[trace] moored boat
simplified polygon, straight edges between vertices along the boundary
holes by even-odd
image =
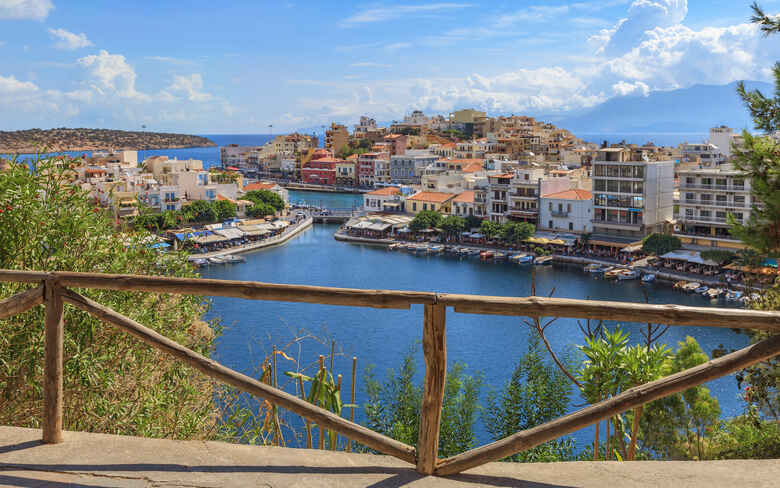
[[[701,287],[701,284],[697,282],[689,282],[682,287],[683,290],[688,292],[692,292]]]
[[[585,266],[584,269],[585,272],[594,273],[600,273],[605,271],[605,267],[603,265],[596,263],[592,263]]]
[[[537,265],[545,265],[552,264],[553,257],[551,256],[540,256],[534,259],[534,264]]]
[[[498,251],[494,253],[494,259],[498,261],[501,260],[506,260],[507,256],[507,254],[503,252]]]
[[[631,269],[625,269],[620,271],[617,275],[617,280],[631,280],[639,278],[639,271]]]
[[[491,259],[493,258],[494,254],[494,252],[489,250],[485,250],[480,252],[480,258],[484,260]]]
[[[743,292],[736,290],[731,290],[726,292],[726,294],[725,299],[729,301],[738,301],[742,299],[743,297]]]
[[[705,295],[714,300],[719,298],[725,294],[727,292],[722,288],[710,288],[705,294]]]
[[[685,281],[677,281],[673,286],[674,289],[682,290],[687,284],[689,282]]]
[[[642,284],[643,283],[651,283],[655,281],[656,277],[656,275],[652,273],[648,273],[641,277]]]
[[[694,290],[695,293],[704,295],[709,289],[709,287],[704,285],[702,285]]]

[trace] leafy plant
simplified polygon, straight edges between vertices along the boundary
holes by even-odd
[[[678,249],[683,245],[678,237],[659,233],[654,233],[645,237],[642,241],[642,251],[648,254],[652,254],[659,256]]]

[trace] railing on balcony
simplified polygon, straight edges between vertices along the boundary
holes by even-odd
[[[552,217],[563,218],[567,218],[569,214],[569,212],[567,211],[551,211],[551,215]]]
[[[535,297],[501,297],[406,291],[370,290],[203,279],[85,273],[0,270],[0,281],[28,283],[39,286],[0,301],[0,320],[22,313],[40,304],[45,304],[43,443],[62,443],[63,407],[63,372],[64,304],[69,304],[119,328],[153,347],[173,356],[213,378],[287,409],[304,418],[378,451],[416,465],[417,471],[424,474],[450,475],[518,453],[649,402],[726,375],[780,354],[780,335],[776,335],[719,358],[661,379],[632,388],[618,395],[552,421],[514,434],[496,442],[444,459],[437,458],[440,423],[446,374],[447,355],[445,330],[447,306],[457,313],[541,317],[568,317],[715,327],[759,329],[780,332],[780,313],[774,312]],[[412,305],[424,305],[423,346],[425,373],[417,447],[410,446],[373,431],[288,393],[230,369],[179,344],[119,313],[75,292],[70,288],[132,291],[179,294],[392,309],[408,309]]]

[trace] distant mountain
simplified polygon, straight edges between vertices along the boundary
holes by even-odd
[[[707,132],[711,127],[726,125],[738,130],[745,128],[752,129],[752,123],[747,110],[736,92],[737,81],[726,85],[694,85],[688,88],[666,91],[650,92],[648,96],[628,96],[612,98],[584,112],[546,118],[558,125],[574,132],[597,133],[660,133]],[[773,94],[773,85],[764,82],[746,81],[746,86],[750,89],[758,89],[767,94]]]

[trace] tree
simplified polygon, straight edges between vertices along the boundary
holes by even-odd
[[[410,230],[416,232],[429,228],[440,227],[442,220],[442,216],[439,212],[430,210],[423,210],[418,213],[410,223],[409,226]]]
[[[481,222],[480,231],[489,241],[499,236],[501,233],[502,228],[500,224],[490,221],[486,220]]]
[[[422,387],[413,383],[417,367],[414,357],[415,348],[411,347],[403,357],[401,367],[397,372],[390,370],[385,381],[379,383],[370,367],[363,377],[368,400],[364,407],[367,419],[367,426],[373,430],[410,445],[415,446],[418,440],[420,406],[422,397]],[[438,455],[442,457],[451,456],[474,447],[475,441],[474,427],[479,409],[478,399],[482,382],[481,375],[467,376],[463,374],[464,365],[456,363],[449,369],[446,379],[439,438]],[[362,451],[370,450],[363,446]]]
[[[650,403],[645,406],[645,412],[640,423],[640,437],[644,447],[666,457],[677,457],[703,459],[707,457],[703,441],[709,429],[717,423],[720,415],[719,401],[710,396],[708,388],[700,385],[686,390],[680,394],[676,394]],[[667,376],[693,367],[708,361],[708,357],[701,349],[696,340],[689,336],[683,341],[678,342],[678,348],[674,355],[668,357],[661,368],[661,376]]]
[[[215,212],[217,216],[217,221],[223,221],[236,216],[236,205],[231,202],[227,200],[218,200],[213,202]]]
[[[642,241],[642,249],[645,253],[659,256],[678,249],[682,246],[680,239],[674,236],[660,233],[653,233],[646,237]]]
[[[754,136],[743,130],[743,146],[735,149],[735,166],[746,174],[750,181],[753,204],[748,222],[740,224],[729,214],[731,233],[759,252],[748,250],[738,257],[740,264],[755,266],[764,260],[760,254],[777,256],[780,252],[780,146],[767,136]],[[753,366],[739,374],[740,386],[744,382],[749,393],[745,400],[764,414],[776,419],[780,418],[780,359],[775,358]],[[775,92],[773,97],[764,96],[759,90],[747,91],[743,83],[738,84],[738,93],[747,107],[754,121],[755,128],[768,134],[780,129],[780,62],[773,65],[773,74],[775,81]],[[780,285],[776,282],[773,286],[763,291],[760,300],[751,301],[750,308],[764,310],[780,310]],[[754,2],[752,22],[760,25],[763,33],[768,36],[780,32],[780,19],[765,14],[758,4]],[[755,342],[766,338],[773,333],[764,331],[753,331],[750,338]]]
[[[535,227],[533,224],[526,222],[509,222],[503,225],[501,236],[505,241],[516,244],[525,240],[532,236],[535,232]]]
[[[457,216],[451,215],[443,218],[440,225],[443,230],[447,233],[451,235],[458,235],[466,229],[466,221],[464,218]]]
[[[268,204],[278,211],[285,209],[285,203],[281,196],[276,193],[269,190],[254,190],[249,192],[244,195],[243,199],[251,201],[256,204],[260,202]]]
[[[276,209],[270,205],[263,202],[258,202],[248,208],[246,212],[248,216],[255,218],[259,218],[264,217],[275,214]]]
[[[219,414],[213,402],[214,384],[184,364],[150,348],[132,337],[90,315],[65,306],[64,355],[65,429],[153,437],[201,438],[210,436]],[[0,268],[24,270],[93,272],[190,277],[197,276],[183,253],[171,251],[161,255],[147,248],[150,234],[147,230],[116,232],[113,213],[96,206],[88,193],[68,183],[66,173],[70,159],[60,168],[50,159],[35,159],[30,165],[19,163],[0,173]],[[39,413],[42,409],[44,307],[36,307],[25,313],[0,321],[0,424],[39,428]],[[212,329],[200,319],[207,306],[200,297],[85,289],[78,292],[155,330],[168,338],[208,356],[215,337]],[[22,290],[27,284],[1,283],[0,296],[7,297]]]
[[[191,221],[202,223],[216,222],[217,218],[217,212],[214,206],[209,201],[201,200],[197,200],[190,203],[187,207],[187,211],[191,217]]]
[[[565,414],[569,405],[571,386],[569,379],[554,363],[545,359],[546,353],[538,334],[529,334],[528,351],[520,357],[510,380],[500,392],[489,392],[487,399],[487,406],[483,415],[486,429],[494,440],[498,440],[523,430],[548,422]],[[541,462],[573,460],[574,445],[572,439],[566,438],[548,442],[527,451],[511,456],[509,460],[521,462]]]
[[[476,216],[470,215],[465,218],[466,222],[466,229],[469,230],[473,228],[475,228],[480,227],[481,223],[484,220]]]

